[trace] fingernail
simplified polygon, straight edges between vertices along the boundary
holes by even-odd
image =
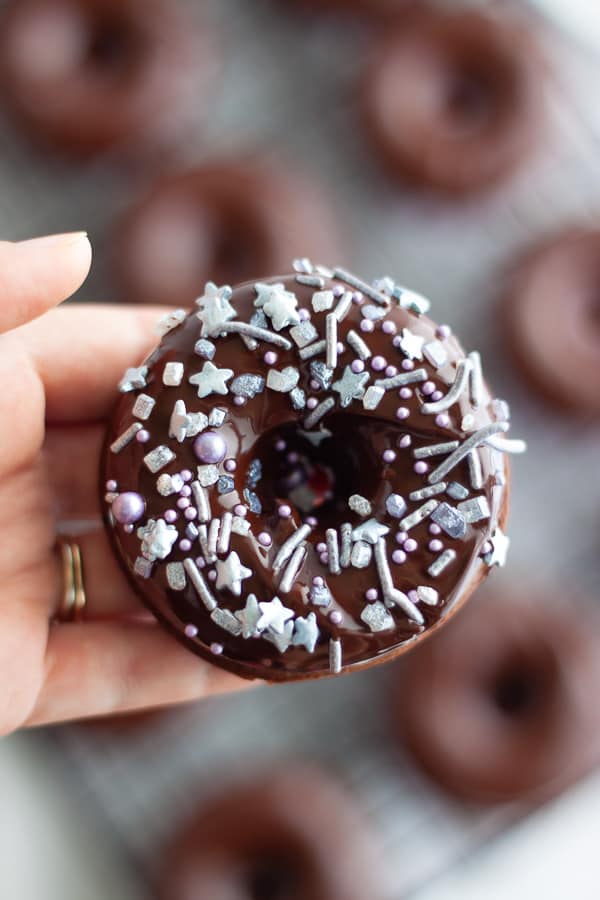
[[[54,234],[35,238],[22,242],[30,245],[34,244],[38,246],[51,247],[69,247],[84,241],[88,241],[89,239],[87,231],[79,231],[60,234]]]

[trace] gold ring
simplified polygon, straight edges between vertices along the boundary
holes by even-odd
[[[61,553],[63,574],[63,595],[55,617],[58,622],[76,622],[81,620],[86,603],[86,596],[83,575],[83,568],[80,548],[77,543],[64,540],[58,540],[58,547]]]

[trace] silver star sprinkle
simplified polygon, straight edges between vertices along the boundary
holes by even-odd
[[[320,633],[316,621],[316,616],[314,612],[310,612],[306,618],[302,617],[298,617],[295,621],[294,633],[291,643],[295,646],[304,646],[309,653],[313,653]]]
[[[139,367],[132,367],[127,369],[119,384],[119,392],[124,393],[143,388],[145,387],[147,383],[146,379],[148,374],[148,366],[141,366]]]
[[[285,624],[281,634],[280,634],[270,629],[262,636],[271,643],[274,644],[280,653],[286,652],[289,647],[292,640],[293,629],[294,627],[293,622],[290,621]]]
[[[261,617],[261,613],[257,599],[254,594],[249,594],[247,598],[244,609],[236,611],[234,614],[236,618],[240,623],[242,628],[242,636],[246,639],[259,636],[261,630],[258,627],[258,623]]]
[[[362,399],[365,392],[365,387],[369,379],[369,372],[354,373],[349,365],[345,367],[341,380],[340,379],[333,384],[332,389],[340,395],[340,402],[342,407],[347,407],[355,399]]]
[[[285,327],[299,325],[301,320],[297,311],[298,302],[295,294],[285,290],[283,283],[270,284],[258,283],[254,286],[257,294],[255,306],[263,311],[271,320],[274,329],[278,332]]]
[[[202,324],[201,331],[201,337],[218,335],[220,327],[226,322],[236,317],[236,313],[229,301],[232,295],[232,290],[230,286],[218,287],[214,282],[208,282],[205,287],[204,293],[196,302],[200,309],[197,315]]]
[[[215,586],[217,590],[227,589],[236,596],[240,596],[242,589],[242,581],[252,576],[252,570],[246,567],[242,564],[238,555],[235,551],[231,551],[225,561],[219,560],[216,563],[217,578]]]
[[[201,372],[194,375],[189,378],[189,383],[196,386],[198,390],[198,397],[202,399],[214,393],[222,395],[227,395],[228,391],[226,384],[234,375],[233,370],[226,368],[219,368],[209,361],[206,361]]]
[[[423,350],[424,338],[417,335],[410,331],[410,329],[404,328],[402,332],[402,336],[399,342],[400,349],[408,358],[421,360],[423,357]]]
[[[496,565],[501,567],[505,565],[510,544],[509,538],[504,534],[500,528],[496,528],[490,539],[492,546],[492,552],[485,555],[484,560],[489,567]]]
[[[158,520],[150,519],[145,526],[141,527],[137,530],[137,536],[142,540],[141,551],[143,557],[152,562],[158,559],[164,559],[168,557],[172,550],[173,546],[178,538],[178,531],[174,526],[168,525],[164,519],[160,518]]]
[[[268,628],[279,634],[284,634],[285,623],[294,617],[294,611],[283,606],[279,597],[274,597],[272,601],[259,603],[262,614],[256,626],[260,629],[264,629]]]
[[[358,525],[352,532],[352,540],[356,542],[362,541],[372,545],[376,545],[380,538],[388,534],[390,529],[379,522],[374,517],[367,521]]]

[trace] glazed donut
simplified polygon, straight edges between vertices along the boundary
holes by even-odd
[[[166,0],[8,0],[0,18],[0,87],[6,107],[16,120],[37,142],[74,157],[84,158],[134,145],[137,152],[173,139],[191,109],[191,81],[195,111],[202,105],[212,73],[212,45],[195,33],[176,6]]]
[[[424,6],[405,16],[377,50],[364,82],[363,103],[367,132],[382,160],[393,174],[414,184],[457,195],[477,191],[504,179],[530,151],[539,131],[543,103],[540,87],[541,67],[532,35],[511,21],[477,9],[435,9]]]
[[[503,533],[508,499],[506,452],[524,448],[503,436],[509,427],[507,403],[492,399],[482,377],[479,354],[466,356],[447,326],[439,327],[425,315],[427,301],[384,278],[373,287],[345,270],[315,267],[304,258],[295,274],[232,288],[207,284],[195,312],[176,311],[167,316],[162,343],[142,365],[128,369],[119,387],[123,395],[109,426],[102,478],[107,525],[118,558],[139,595],[160,621],[193,651],[244,677],[287,680],[332,674],[392,658],[418,640],[463,603],[492,566],[503,563],[508,542]]]
[[[598,290],[600,283],[600,230],[572,228],[543,242],[527,253],[516,267],[502,305],[502,317],[506,325],[509,346],[529,382],[552,404],[571,412],[594,416],[600,415],[600,334],[598,330]]]
[[[301,247],[323,248],[334,257],[339,252],[334,218],[323,199],[323,192],[298,175],[293,175],[265,160],[206,164],[191,171],[166,177],[156,183],[125,217],[116,238],[116,269],[123,296],[128,302],[159,303],[190,306],[198,295],[198,286],[213,278],[219,283],[236,283],[286,269]]]
[[[581,616],[549,603],[544,596],[538,606],[507,593],[475,603],[462,618],[407,658],[394,684],[395,698],[393,709],[405,743],[428,774],[450,792],[468,800],[484,803],[547,799],[581,775],[600,758],[600,719],[594,699],[599,677],[594,640]]]
[[[284,770],[255,774],[251,782],[234,786],[202,807],[188,824],[181,829],[167,850],[161,868],[158,894],[161,900],[191,900],[196,897],[217,900],[364,900],[377,900],[382,896],[381,867],[362,816],[344,790],[329,776],[315,769],[294,765]]]

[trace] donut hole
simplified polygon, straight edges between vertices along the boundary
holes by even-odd
[[[501,717],[520,723],[538,720],[545,717],[551,710],[558,693],[560,675],[557,661],[552,653],[546,648],[540,647],[530,654],[517,651],[502,662],[489,681],[487,688],[493,707]]]
[[[476,67],[463,67],[447,73],[444,79],[441,99],[441,111],[446,127],[457,133],[466,134],[483,129],[492,119],[499,103],[496,86],[488,73]]]
[[[119,72],[129,67],[139,50],[139,40],[127,23],[121,20],[107,18],[109,19],[97,21],[90,29],[85,56],[85,62],[92,68],[103,71]]]
[[[348,499],[352,494],[375,497],[380,469],[363,418],[349,414],[333,415],[326,422],[326,430],[311,433],[304,431],[300,425],[293,423],[267,433],[261,438],[255,454],[262,462],[262,471],[269,474],[256,487],[265,515],[275,514],[280,504],[285,503],[293,507],[301,519],[312,517],[317,520],[317,530],[321,532],[330,527],[335,527],[348,518]]]
[[[243,875],[243,880],[245,892],[243,897],[249,900],[297,900],[301,895],[298,889],[301,882],[296,864],[293,859],[284,854],[278,855],[266,855],[250,861]]]

